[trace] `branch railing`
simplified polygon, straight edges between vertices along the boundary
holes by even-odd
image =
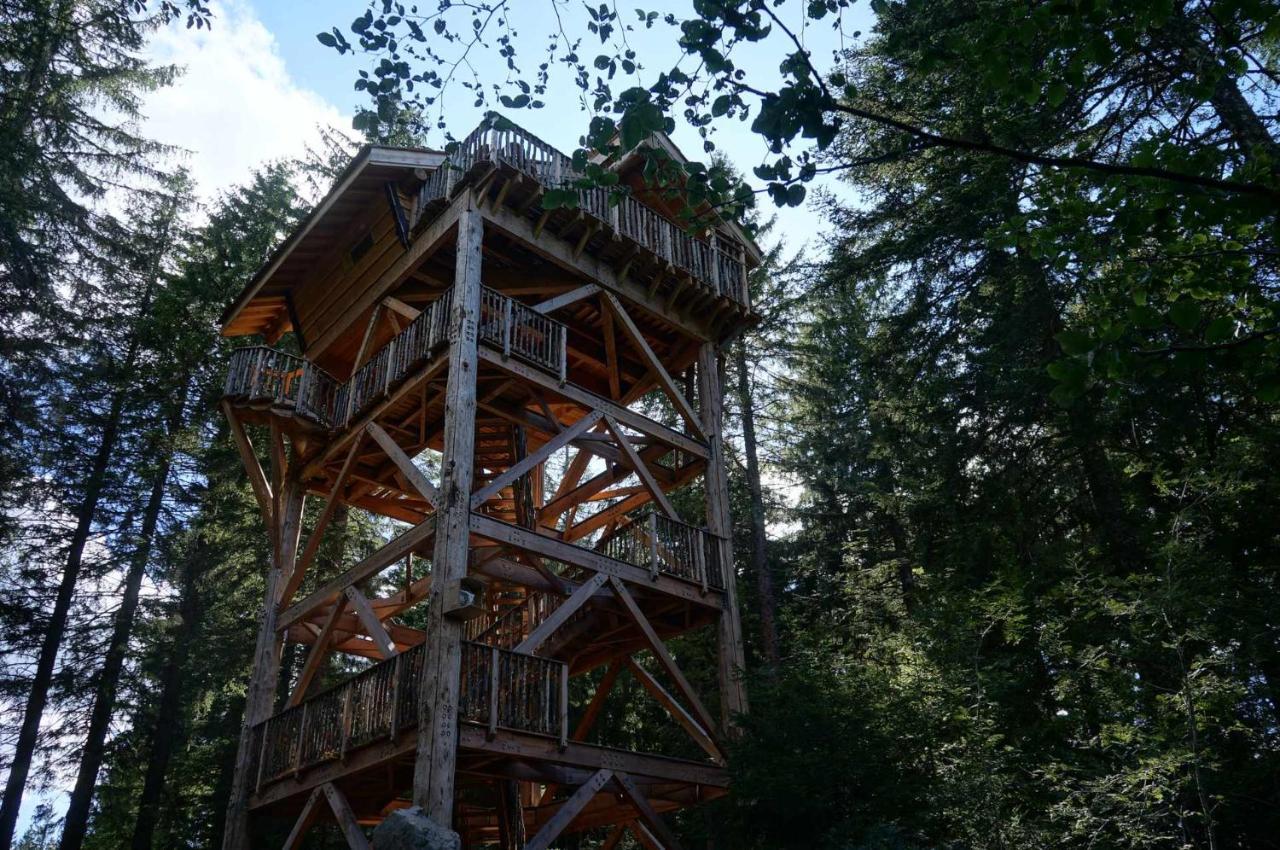
[[[345,760],[350,752],[379,741],[394,740],[400,732],[416,727],[419,694],[426,654],[421,644],[370,667],[350,679],[277,714],[255,727],[256,781],[259,787],[325,763]],[[567,740],[568,706],[568,666],[561,661],[511,652],[507,649],[465,641],[462,645],[459,720],[485,725],[493,733],[502,728]]]
[[[267,403],[274,407],[292,410],[333,431],[345,430],[379,400],[387,396],[447,342],[452,298],[451,288],[429,305],[398,334],[369,357],[344,384],[307,360],[263,345],[233,350],[223,396],[250,403]],[[488,287],[482,289],[481,341],[502,351],[505,356],[516,356],[557,376],[563,383],[567,372],[567,331],[565,326]]]
[[[429,203],[451,197],[454,187],[479,163],[506,165],[534,179],[544,187],[576,192],[579,209],[603,225],[686,272],[702,286],[748,308],[750,303],[742,245],[714,234],[709,240],[698,237],[628,194],[610,198],[614,191],[606,187],[581,187],[584,175],[574,168],[572,159],[529,132],[507,122],[499,128],[488,119],[458,144],[441,167],[433,171],[421,188],[417,210],[425,210]]]
[[[702,528],[674,519],[656,511],[649,511],[628,521],[599,540],[594,548],[609,557],[649,569],[652,575],[666,574],[699,584],[705,589],[723,590],[725,585],[720,565],[721,538]]]

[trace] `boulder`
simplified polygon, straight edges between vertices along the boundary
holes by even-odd
[[[376,850],[461,850],[461,840],[458,834],[434,821],[419,806],[394,811],[376,827],[372,835],[372,847]]]

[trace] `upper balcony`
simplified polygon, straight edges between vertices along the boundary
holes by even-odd
[[[709,293],[729,300],[749,311],[750,305],[745,245],[713,228],[697,236],[630,194],[610,197],[615,191],[605,186],[582,190],[576,186],[585,176],[574,169],[572,159],[525,130],[508,122],[501,129],[486,121],[462,141],[439,168],[432,172],[419,190],[414,222],[415,228],[467,181],[482,181],[496,169],[507,167],[536,188],[516,206],[523,214],[536,216],[540,233],[553,213],[538,204],[546,189],[571,190],[578,196],[578,207],[560,211],[566,218],[581,218],[580,252],[594,241],[597,255],[610,242],[644,250]],[[516,200],[502,189],[494,201]]]

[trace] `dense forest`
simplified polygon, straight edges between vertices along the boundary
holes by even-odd
[[[585,5],[540,66],[502,40],[503,3],[441,3],[430,15],[389,2],[353,3],[354,23],[316,21],[322,44],[369,59],[355,86],[372,99],[303,160],[271,163],[204,206],[169,150],[136,131],[141,95],[176,78],[138,58],[156,28],[218,26],[217,4],[98,0],[3,0],[0,10],[0,761],[8,776],[0,813],[0,848],[219,847],[268,552],[256,506],[218,406],[230,345],[217,336],[217,316],[363,141],[427,140],[454,46],[494,51],[511,71],[474,89],[518,120],[562,74],[596,110],[582,144],[600,147],[687,122],[703,135],[711,168],[690,169],[681,180],[757,227],[771,257],[752,282],[763,321],[727,351],[736,559],[748,645],[749,711],[732,749],[734,795],[676,820],[687,846],[723,848],[1280,848],[1280,155],[1280,4],[1263,0],[874,0],[871,29],[828,58],[804,49],[803,27],[839,27],[850,1],[697,0],[684,15]],[[624,90],[616,82],[638,72],[625,32],[666,26],[690,63]],[[753,198],[716,154],[714,126],[743,120],[767,150]],[[800,240],[770,224],[772,205],[817,204],[831,229],[823,250],[796,255]],[[735,63],[735,49],[780,43],[778,77]],[[368,546],[387,530],[352,516],[339,549]],[[662,734],[639,712],[609,718],[636,741]],[[817,177],[841,182],[852,194],[806,191]]]

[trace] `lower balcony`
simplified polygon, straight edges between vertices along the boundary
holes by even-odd
[[[354,677],[268,719],[254,730],[257,747],[256,785],[259,791],[273,783],[332,762],[343,762],[358,751],[380,742],[395,741],[402,733],[418,726],[418,694],[426,653],[422,644],[366,669]],[[483,726],[491,733],[504,730],[544,737],[563,747],[568,735],[568,668],[562,662],[472,642],[463,642],[459,720]]]

